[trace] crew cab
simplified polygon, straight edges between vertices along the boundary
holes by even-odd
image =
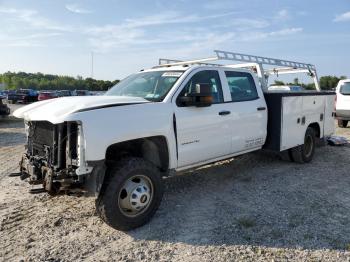
[[[316,140],[332,134],[334,130],[334,92],[268,92],[267,77],[278,69],[263,71],[263,63],[282,67],[279,73],[302,71],[313,77],[318,88],[317,76],[314,66],[308,64],[244,55],[216,50],[216,57],[191,61],[179,61],[161,60],[159,65],[132,75],[117,84],[103,96],[67,97],[37,102],[14,111],[14,116],[24,118],[27,135],[27,150],[21,159],[19,176],[34,185],[42,185],[45,191],[54,194],[62,192],[81,191],[95,194],[97,211],[104,221],[116,229],[128,230],[145,224],[157,210],[163,195],[163,178],[210,163],[254,151],[263,149],[286,153],[290,160],[300,163],[309,163],[314,155]],[[211,60],[227,60],[250,61],[245,64],[226,65],[208,64]]]
[[[338,126],[342,128],[348,127],[347,126],[350,119],[350,79],[339,80],[337,87],[336,88],[336,117],[338,121]]]

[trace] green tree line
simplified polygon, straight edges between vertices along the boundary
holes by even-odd
[[[77,76],[76,78],[68,76],[63,76],[48,74],[37,73],[13,72],[7,72],[0,75],[0,83],[4,83],[7,89],[25,89],[48,90],[82,90],[99,91],[103,91],[107,90],[114,85],[119,82],[119,80],[111,81],[98,80],[91,78],[82,78],[81,76]]]
[[[320,79],[320,88],[323,90],[333,90],[337,85],[339,81],[340,80],[348,78],[345,76],[339,76],[341,77],[333,76],[322,76]],[[294,85],[301,86],[306,89],[308,90],[312,90],[316,88],[315,87],[314,83],[304,84],[305,83],[300,83],[298,78],[295,78],[292,83],[284,83],[283,81],[275,80],[275,85]]]
[[[120,81],[118,80],[110,81],[98,80],[91,78],[82,78],[81,76],[77,76],[76,78],[68,76],[63,76],[48,74],[37,73],[13,72],[7,72],[0,75],[0,83],[4,83],[7,89],[19,89],[24,88],[40,90],[79,90],[102,91],[107,90],[114,85]],[[322,76],[320,79],[320,85],[322,90],[331,90],[335,88],[339,80],[347,78],[344,76]],[[293,83],[286,83],[276,80],[274,85],[298,85],[310,90],[315,88],[314,83],[308,84],[300,83],[298,78],[295,78]]]

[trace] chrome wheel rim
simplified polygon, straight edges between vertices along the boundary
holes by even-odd
[[[120,210],[125,216],[130,217],[135,217],[143,213],[147,210],[151,203],[153,198],[153,194],[154,190],[152,181],[146,176],[142,175],[135,175],[125,181],[118,195],[118,206]]]

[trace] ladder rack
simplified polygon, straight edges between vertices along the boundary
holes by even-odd
[[[286,60],[271,58],[259,56],[243,54],[217,50],[213,50],[216,54],[218,60],[229,60],[245,62],[252,63],[257,63],[262,64],[279,66],[286,67],[290,67],[294,69],[305,69],[314,70],[316,69],[314,65],[310,64],[297,62]]]
[[[320,91],[320,89],[315,66],[311,64],[292,61],[258,56],[231,52],[218,50],[214,50],[215,56],[207,58],[194,60],[185,61],[169,59],[159,59],[159,65],[155,68],[183,65],[191,65],[195,64],[206,65],[222,66],[234,68],[246,68],[250,69],[255,68],[261,83],[264,90],[267,91],[267,80],[270,75],[277,74],[287,74],[306,73],[313,78],[315,85],[316,89]],[[216,61],[220,60],[245,62],[246,63],[241,63],[229,65],[225,64],[212,64],[206,62]],[[265,71],[263,68],[263,65],[277,66],[277,68],[269,69]]]

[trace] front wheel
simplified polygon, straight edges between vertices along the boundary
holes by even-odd
[[[163,194],[163,188],[161,174],[158,169],[151,163],[140,158],[127,158],[122,160],[113,167],[108,169],[106,173],[106,179],[104,187],[96,202],[96,206],[98,214],[107,224],[116,229],[126,231],[143,225],[149,221],[159,207]]]
[[[304,142],[304,144],[290,149],[290,151],[293,161],[297,162],[298,163],[307,163],[311,161],[313,157],[315,149],[316,143],[316,138],[314,129],[310,127],[308,127],[305,133]]]
[[[346,128],[348,123],[348,121],[346,120],[338,120],[338,126],[342,128]]]

